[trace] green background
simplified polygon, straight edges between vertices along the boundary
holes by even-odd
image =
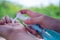
[[[4,16],[9,15],[9,16],[14,18],[16,14],[19,10],[23,9],[24,6],[20,5],[21,4],[16,4],[9,2],[5,0],[2,1],[0,0],[0,19]],[[32,10],[32,11],[40,13],[45,14],[54,18],[60,19],[60,6],[56,6],[52,4],[48,5],[50,6],[45,7],[43,6],[39,7],[35,7],[25,8],[31,10]]]

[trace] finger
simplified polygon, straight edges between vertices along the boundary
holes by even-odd
[[[38,34],[35,30],[33,30],[28,27],[26,27],[26,31],[27,30],[31,33],[37,37],[42,39],[42,36]]]
[[[44,16],[39,16],[41,17],[31,18],[23,21],[27,24],[41,24],[44,18]]]
[[[4,25],[6,23],[2,20],[0,20],[0,25]]]
[[[10,16],[5,16],[5,19],[6,23],[11,23],[13,21],[8,17]]]
[[[6,23],[5,21],[5,17],[3,17],[0,21],[0,25],[2,25]]]
[[[25,10],[20,10],[21,13],[24,14],[28,12],[29,11],[31,10],[29,10],[23,9]]]
[[[6,23],[5,16],[1,19],[5,22],[3,23]]]
[[[20,23],[19,20],[14,20],[12,17],[11,19],[12,23]]]
[[[15,20],[17,21],[14,21],[14,23],[20,23],[19,20]]]
[[[38,33],[36,31],[31,29],[28,27],[26,27],[26,31],[27,30],[31,33],[35,35]]]
[[[27,14],[28,16],[33,17],[41,16],[43,14],[41,14],[34,12],[33,12],[29,10],[21,10],[20,12],[23,14]]]

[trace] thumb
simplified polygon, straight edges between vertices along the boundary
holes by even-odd
[[[43,19],[43,16],[41,16],[39,17],[31,18],[23,21],[26,23],[27,24],[41,24]]]

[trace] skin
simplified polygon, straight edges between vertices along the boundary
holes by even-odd
[[[0,36],[4,37],[6,40],[38,40],[33,36],[32,38],[30,34],[29,35],[22,24],[21,24],[17,21],[16,20],[13,24],[12,21],[9,17],[3,17],[0,21]]]
[[[5,17],[1,19],[0,22],[0,36],[1,36],[7,39],[8,40],[38,40],[34,37],[30,37],[32,36],[25,31],[27,30],[31,33],[35,35],[37,37],[41,38],[40,34],[39,36],[38,33],[34,30],[33,30],[28,27],[24,28],[24,26],[18,22],[16,20],[13,24],[12,21],[9,17]],[[27,15],[31,17],[31,18],[23,21],[27,24],[38,24],[42,26],[40,27],[47,28],[53,30],[57,32],[60,32],[60,27],[59,23],[60,25],[60,20],[52,18],[48,16],[34,12],[33,12],[29,10],[20,10],[20,11],[23,15],[24,13],[29,14]]]
[[[25,20],[23,21],[27,24],[40,24],[42,28],[45,28],[53,30],[60,33],[60,20],[59,19],[55,19],[51,17],[47,16],[43,14],[38,13],[30,11],[31,10],[25,10],[27,9],[19,11],[23,14],[28,14],[26,15],[30,16],[30,19]],[[30,29],[29,27],[26,29],[34,34],[32,30],[33,29]],[[35,33],[36,33],[36,32],[35,31]]]

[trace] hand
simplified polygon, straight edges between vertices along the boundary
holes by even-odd
[[[14,22],[16,23],[12,23],[12,20],[11,20],[8,16],[4,17],[0,20],[0,35],[6,38],[8,38],[10,34],[10,37],[13,32],[15,35],[15,30],[18,34],[18,32],[25,32],[25,30],[24,26],[17,21]]]
[[[0,20],[0,36],[1,36],[7,39],[8,40],[36,40],[36,38],[32,38],[31,35],[28,35],[23,25],[16,21],[14,22],[16,23],[12,23],[12,20],[8,17],[4,17],[4,18]]]
[[[46,28],[57,31],[58,32],[60,32],[60,27],[59,23],[60,25],[60,20],[52,18],[43,14],[38,13],[30,11],[31,10],[23,10],[19,11],[23,14],[25,13],[29,15],[28,16],[32,17],[31,18],[23,21],[27,24],[37,24],[41,25],[42,28]],[[27,26],[27,30],[35,35],[37,34],[36,31],[33,30],[28,27]]]

